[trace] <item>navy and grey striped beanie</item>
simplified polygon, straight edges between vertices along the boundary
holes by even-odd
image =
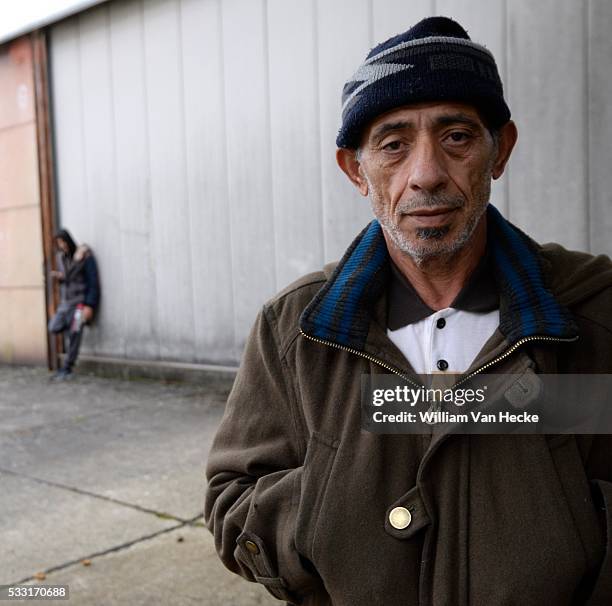
[[[458,101],[472,104],[479,109],[489,128],[501,126],[510,119],[510,112],[504,100],[502,84],[493,55],[484,47],[471,41],[467,33],[457,22],[445,17],[431,17],[421,21],[407,31],[389,39],[372,49],[364,62],[344,87],[342,97],[342,123],[336,141],[338,147],[356,149],[359,145],[363,128],[374,118],[392,109],[414,103],[430,101]]]

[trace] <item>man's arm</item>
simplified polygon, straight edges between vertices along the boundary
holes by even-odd
[[[83,271],[85,283],[85,296],[84,300],[85,312],[85,320],[90,321],[93,317],[94,311],[98,305],[100,296],[100,290],[97,264],[94,256],[90,254],[85,261],[83,267]]]
[[[279,355],[279,347],[268,316],[271,312],[264,309],[259,315],[248,340],[240,369],[227,403],[225,414],[209,455],[207,470],[209,482],[206,501],[205,516],[209,528],[214,535],[217,552],[225,565],[231,570],[247,578],[264,584],[275,597],[299,604],[300,596],[310,591],[321,581],[297,553],[294,541],[305,447],[305,440],[296,427],[298,414],[287,367]]]
[[[57,279],[61,283],[63,283],[65,279],[65,269],[63,261],[63,255],[58,252],[55,256],[57,270],[51,270],[50,273],[51,277]]]
[[[594,495],[594,500],[605,535],[606,545],[604,558],[596,578],[593,591],[588,602],[588,606],[604,606],[612,603],[612,435],[597,435],[595,436],[580,436],[580,442],[588,442],[588,458],[586,464],[587,476],[591,483]]]

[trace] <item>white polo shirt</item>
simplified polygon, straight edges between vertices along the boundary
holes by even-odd
[[[468,369],[483,346],[499,326],[499,296],[489,258],[485,256],[449,308],[436,311],[431,310],[421,299],[410,283],[392,262],[392,274],[388,294],[388,310],[387,333],[392,342],[397,346],[417,374],[427,374],[443,372],[462,373]]]

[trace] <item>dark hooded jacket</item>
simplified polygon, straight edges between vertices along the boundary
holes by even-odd
[[[454,435],[442,432],[425,435],[383,435],[362,430],[360,420],[361,374],[394,373],[409,377],[415,373],[386,334],[386,289],[389,273],[389,257],[379,224],[375,220],[359,235],[339,264],[298,280],[263,307],[254,326],[208,462],[209,482],[205,515],[221,559],[230,570],[266,586],[273,595],[292,604],[347,606],[533,606],[612,605],[612,440],[607,435]],[[558,245],[539,246],[489,207],[487,231],[500,293],[500,327],[483,348],[468,373],[489,367],[508,375],[508,390],[516,387],[516,376],[528,377],[543,373],[610,373],[612,369],[612,267],[609,258],[567,251]],[[401,530],[392,526],[388,515],[396,506],[410,510],[411,523]],[[524,381],[516,392],[526,405],[532,397]]]
[[[63,229],[55,233],[55,238],[60,238],[66,242],[69,248],[68,253],[58,252],[56,260],[58,269],[63,275],[60,281],[61,297],[62,302],[72,305],[81,304],[87,305],[95,310],[99,304],[100,294],[100,289],[97,263],[92,251],[86,244],[77,245],[68,231]]]

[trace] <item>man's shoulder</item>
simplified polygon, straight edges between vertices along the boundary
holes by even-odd
[[[541,252],[545,272],[549,288],[562,304],[578,315],[596,322],[609,330],[612,330],[612,260],[606,255],[595,255],[578,251],[569,250],[556,243],[542,245]]]
[[[280,334],[299,332],[299,319],[304,310],[317,294],[332,274],[338,262],[326,264],[321,270],[309,273],[292,282],[264,304],[264,312],[268,318],[275,326]]]
[[[281,310],[289,306],[305,307],[317,293],[332,274],[338,262],[334,262],[326,265],[320,270],[309,273],[297,279],[288,285],[266,302],[265,307]]]

